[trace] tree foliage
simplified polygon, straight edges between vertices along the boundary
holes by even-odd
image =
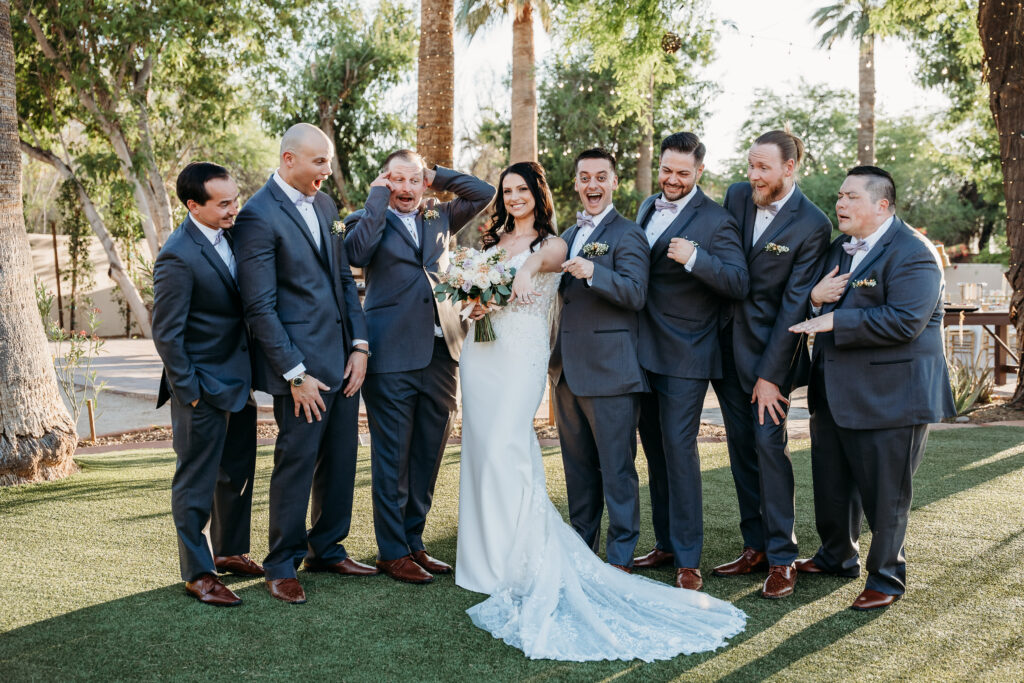
[[[322,14],[323,18],[296,51],[304,57],[285,68],[277,87],[269,89],[264,107],[266,120],[271,130],[278,135],[295,123],[306,122],[319,126],[335,143],[333,188],[326,188],[340,204],[351,210],[362,204],[368,192],[368,184],[378,175],[381,159],[393,149],[412,145],[415,134],[412,118],[389,96],[393,89],[411,76],[416,57],[417,33],[412,9],[398,2],[383,0],[372,16],[367,16],[358,0],[342,0],[330,3]]]

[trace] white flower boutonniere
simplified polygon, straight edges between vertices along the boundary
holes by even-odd
[[[431,208],[423,212],[423,220],[434,220],[439,218],[439,212],[435,209]]]
[[[788,246],[777,244],[773,242],[769,242],[764,246],[764,251],[771,254],[781,255],[789,252],[791,250]]]
[[[865,278],[851,282],[851,287],[856,288],[861,288],[865,287],[872,288],[878,284],[874,278]]]
[[[330,229],[332,235],[344,237],[346,233],[346,227],[343,220],[338,219],[334,221]]]
[[[584,257],[589,258],[601,256],[609,252],[609,245],[605,243],[592,242],[594,243],[589,243],[583,246],[581,253]]]

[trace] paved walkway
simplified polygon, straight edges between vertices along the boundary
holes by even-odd
[[[155,406],[162,366],[152,341],[147,339],[106,339],[101,355],[92,362],[99,381],[107,383],[100,397],[96,418],[97,435],[116,433],[153,426],[166,426],[170,424],[170,412],[167,404],[158,410]],[[808,417],[805,389],[799,389],[793,394],[789,425],[791,438],[808,438]],[[701,415],[702,422],[719,425],[723,424],[720,407],[714,391],[709,389]],[[272,419],[272,397],[257,391],[256,396],[261,419]],[[78,425],[80,435],[89,436],[88,416],[84,410]],[[546,419],[549,414],[549,404],[546,396],[537,412],[537,418]],[[1010,384],[995,388],[996,395],[1011,396],[1015,385]]]

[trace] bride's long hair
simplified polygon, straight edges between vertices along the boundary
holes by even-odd
[[[488,248],[498,244],[502,232],[511,233],[514,229],[514,217],[508,213],[503,200],[503,186],[505,178],[511,174],[519,175],[525,182],[535,201],[534,216],[534,228],[539,235],[530,245],[531,250],[547,237],[555,235],[553,201],[544,170],[540,164],[531,161],[512,164],[501,173],[498,182],[498,188],[489,222],[489,227],[484,233],[482,239],[483,248]]]

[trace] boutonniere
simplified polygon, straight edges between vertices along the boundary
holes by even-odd
[[[331,234],[335,236],[340,236],[344,238],[346,231],[346,227],[343,220],[338,219],[334,221],[330,229]]]
[[[423,220],[434,220],[439,218],[439,212],[435,209],[431,208],[423,212]]]
[[[861,288],[865,287],[872,288],[878,284],[874,278],[865,278],[851,282],[851,287],[856,288]]]
[[[789,252],[790,248],[788,246],[777,244],[773,242],[770,242],[765,245],[764,250],[765,252],[778,255],[784,254]]]
[[[584,257],[589,258],[605,255],[609,251],[609,247],[607,243],[592,242],[583,246],[581,253]]]

